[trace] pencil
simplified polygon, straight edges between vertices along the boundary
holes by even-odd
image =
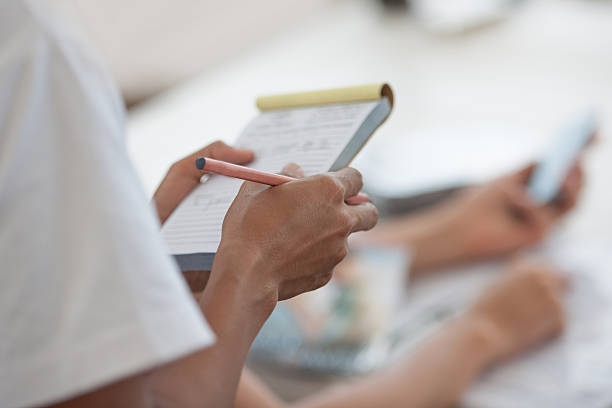
[[[276,186],[296,179],[288,176],[266,172],[214,159],[202,157],[198,157],[195,161],[196,167],[201,170],[216,174],[272,186]],[[346,204],[357,204],[369,202],[369,198],[366,194],[360,193],[355,196],[351,197],[346,200]]]

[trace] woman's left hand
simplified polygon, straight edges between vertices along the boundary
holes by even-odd
[[[254,153],[250,150],[231,147],[220,141],[217,141],[178,161],[171,166],[155,193],[153,198],[161,224],[165,222],[170,215],[180,203],[199,183],[203,173],[195,167],[195,161],[197,157],[207,157],[225,161],[236,164],[246,164],[252,161],[254,157]]]

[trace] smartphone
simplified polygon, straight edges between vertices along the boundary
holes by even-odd
[[[577,120],[569,126],[565,127],[556,139],[550,150],[546,154],[544,158],[535,168],[528,182],[527,189],[532,199],[537,203],[543,205],[551,202],[559,193],[565,178],[580,154],[594,137],[598,127],[598,121],[597,116],[593,111]]]

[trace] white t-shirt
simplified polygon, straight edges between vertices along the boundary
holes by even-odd
[[[210,344],[214,337],[189,292],[173,261],[167,255],[159,233],[159,224],[131,165],[124,144],[124,110],[114,86],[72,28],[41,1],[3,0],[0,4],[0,406],[6,408],[45,404],[69,398],[177,358]]]

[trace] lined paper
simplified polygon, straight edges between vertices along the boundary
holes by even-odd
[[[367,117],[380,102],[373,101],[278,110],[265,112],[250,122],[237,141],[236,145],[254,150],[256,158],[250,167],[270,172],[279,172],[288,162],[300,164],[306,176],[328,171],[353,136]],[[173,213],[164,225],[162,232],[171,254],[216,253],[220,241],[223,218],[243,181],[216,175],[210,175],[209,179],[194,190]]]

